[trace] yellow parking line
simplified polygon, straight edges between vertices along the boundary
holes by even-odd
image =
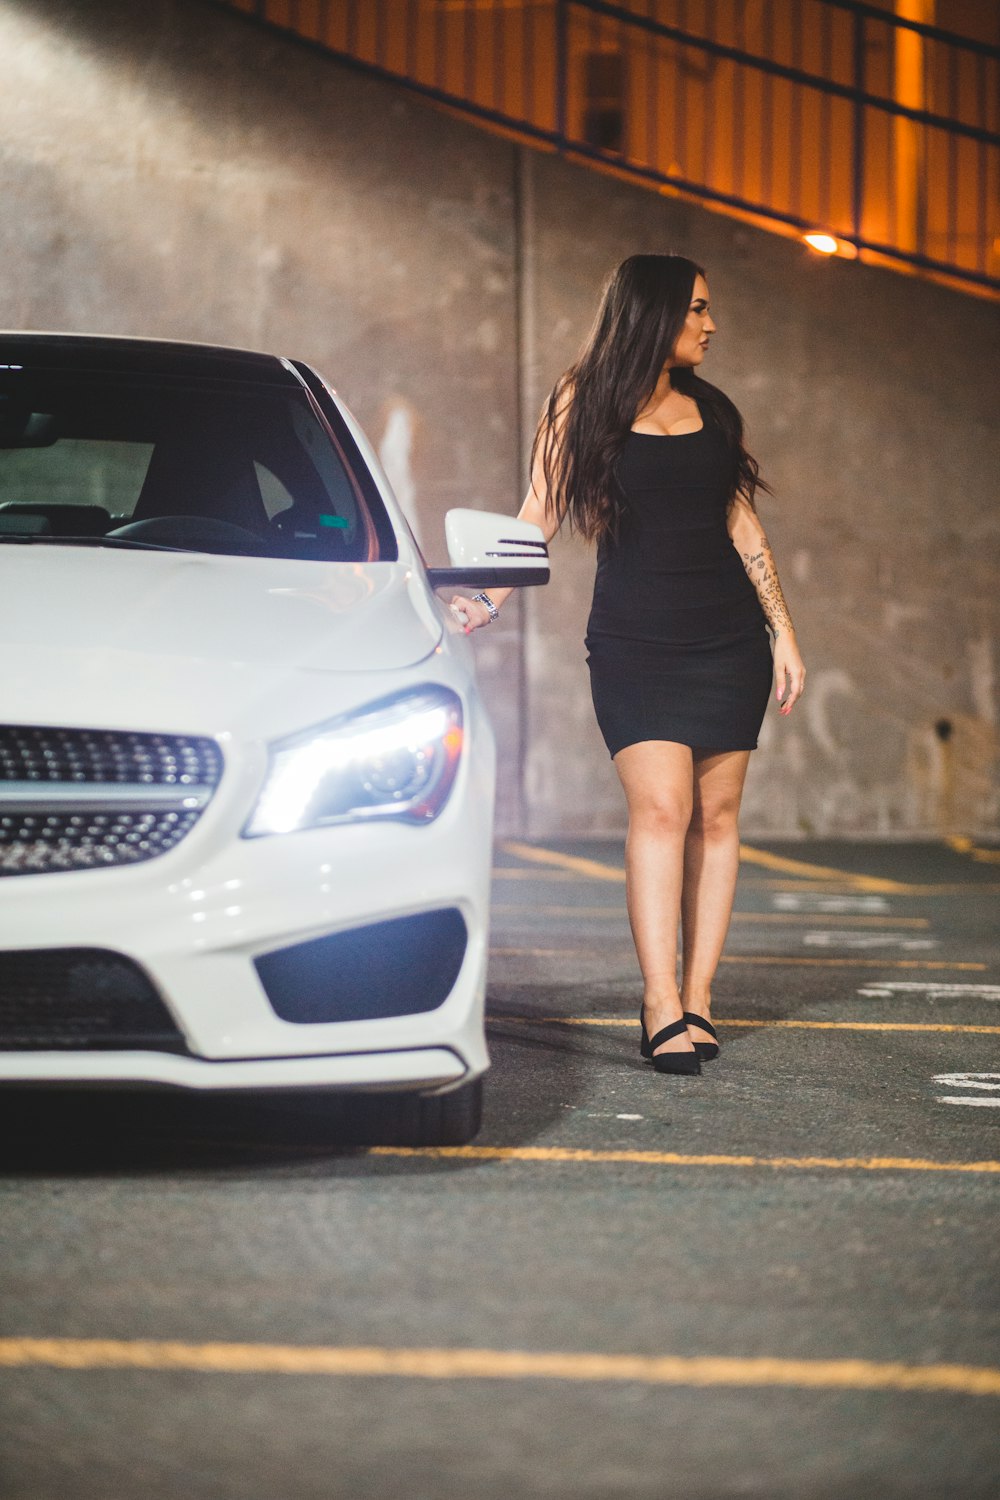
[[[579,1382],[625,1382],[656,1385],[707,1387],[719,1386],[935,1392],[994,1397],[1000,1395],[1000,1369],[956,1364],[911,1364],[853,1359],[746,1358],[722,1356],[663,1356],[483,1348],[277,1345],[223,1342],[191,1343],[172,1341],[53,1338],[0,1338],[0,1367],[42,1366],[78,1370],[101,1369],[181,1370],[217,1374],[259,1374],[466,1379],[537,1379]]]
[[[569,905],[565,906],[536,904],[530,903],[493,903],[491,909],[495,913],[519,914],[528,912],[539,915],[552,916],[584,916],[591,917],[604,916],[627,919],[627,912],[625,906],[577,906]]]
[[[635,1149],[597,1150],[580,1148],[477,1146],[420,1147],[373,1146],[364,1149],[368,1155],[476,1161],[498,1160],[508,1162],[622,1164],[680,1166],[887,1171],[893,1170],[953,1173],[1000,1173],[1000,1161],[942,1161],[908,1158],[763,1157],[749,1154],[688,1154]]]
[[[864,915],[829,913],[733,912],[731,920],[735,923],[768,923],[780,925],[827,925],[851,927],[886,928],[913,928],[926,929],[931,925],[927,917],[900,917],[888,915]]]
[[[905,917],[827,913],[792,913],[735,911],[730,918],[733,923],[767,923],[779,925],[827,925],[855,927],[916,928],[925,929],[930,925],[927,917]],[[606,917],[627,920],[627,909],[623,906],[552,905],[528,903],[493,903],[492,912],[502,914],[529,913],[542,916],[569,917]]]
[[[740,873],[740,888],[788,892],[814,892],[826,894],[857,894],[857,884],[842,879],[834,880],[785,879],[748,876]],[[492,872],[494,880],[559,882],[572,884],[587,877],[571,869],[559,868],[496,866]],[[1000,883],[981,881],[967,881],[931,884],[914,884],[898,890],[893,894],[908,897],[973,893],[992,894],[1000,893]]]
[[[869,892],[913,892],[912,884],[814,864],[740,844],[740,863],[755,864],[775,871],[816,878],[834,879],[846,883],[851,889]],[[509,839],[499,845],[503,852],[530,863],[556,866],[593,878],[624,883],[625,871],[620,867]]]
[[[740,843],[740,863],[753,864],[777,871],[816,878],[839,879],[860,891],[889,893],[912,892],[914,888],[911,883],[842,870],[793,859]]]
[[[721,1027],[810,1029],[836,1029],[866,1031],[931,1032],[1000,1035],[1000,1025],[850,1021],[817,1021],[790,1019],[745,1019],[744,1018],[714,1017],[714,1025]],[[639,1028],[638,1018],[606,1017],[508,1016],[509,1015],[488,1016],[490,1024],[509,1023],[535,1025],[567,1025]]]
[[[774,965],[820,967],[847,967],[977,971],[986,971],[987,965],[981,962],[952,962],[928,960],[890,959],[876,957],[864,958],[825,958],[809,956],[796,957],[768,955],[723,955],[718,962],[722,964],[751,965]],[[490,956],[561,957],[565,958],[583,955],[604,956],[594,950],[570,946],[555,948],[490,946]]]
[[[740,964],[771,964],[812,966],[914,968],[937,970],[947,969],[985,971],[988,967],[984,962],[961,961],[952,962],[929,960],[891,959],[878,959],[873,957],[869,959],[742,955],[722,955],[719,963]]]
[[[884,1022],[830,1022],[822,1021],[729,1019],[722,1024],[740,1027],[772,1026],[782,1028],[873,1030],[883,1031],[1000,1034],[1000,1026],[967,1024]]]
[[[826,894],[857,894],[857,886],[842,881],[798,880],[786,880],[748,877],[740,874],[740,889],[767,889],[788,892],[818,892]],[[911,884],[892,893],[904,897],[949,894],[995,894],[1000,892],[1000,883],[983,881],[958,882]],[[525,876],[531,872],[524,871]]]
[[[581,875],[596,879],[624,883],[626,874],[623,868],[584,858],[569,855],[516,841],[505,841],[499,846],[503,852],[531,863],[552,866]]]

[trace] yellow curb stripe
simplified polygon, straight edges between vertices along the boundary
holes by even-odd
[[[801,957],[756,955],[723,955],[718,962],[722,964],[749,965],[772,965],[822,967],[901,968],[908,969],[978,971],[986,971],[987,965],[981,962],[953,962],[926,960],[888,959],[875,956],[868,958],[824,958],[808,956]],[[594,950],[570,946],[555,948],[490,946],[490,955],[497,957],[569,957],[578,956],[605,957]]]
[[[1000,863],[1000,848],[992,847],[985,847],[978,845],[971,839],[965,836],[950,836],[945,839],[945,843],[956,852],[969,854],[976,861],[986,863]]]
[[[1000,1369],[952,1364],[915,1365],[854,1359],[808,1359],[654,1356],[472,1348],[431,1348],[276,1345],[213,1342],[198,1344],[174,1341],[46,1338],[0,1338],[0,1367],[44,1366],[62,1369],[105,1369],[184,1370],[202,1373],[349,1376],[386,1376],[439,1379],[540,1379],[580,1382],[620,1382],[680,1386],[796,1387],[814,1389],[943,1392],[993,1397],[1000,1395]]]
[[[704,1154],[697,1155],[643,1150],[601,1150],[549,1147],[495,1147],[483,1146],[417,1147],[375,1146],[366,1148],[366,1154],[375,1156],[412,1157],[429,1160],[442,1159],[516,1162],[581,1163],[722,1167],[760,1167],[776,1169],[893,1170],[955,1173],[1000,1173],[1000,1161],[989,1160],[964,1162],[885,1157],[857,1158],[795,1157],[762,1157],[750,1155]]]
[[[836,1021],[817,1021],[786,1019],[740,1019],[725,1017],[713,1017],[716,1027],[834,1029],[870,1031],[932,1032],[1000,1035],[1000,1025],[924,1023]],[[510,1023],[534,1025],[577,1025],[602,1027],[613,1026],[639,1029],[638,1018],[605,1017],[505,1016],[487,1016],[490,1024]]]

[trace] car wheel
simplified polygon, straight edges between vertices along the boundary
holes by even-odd
[[[417,1093],[390,1093],[370,1095],[364,1101],[364,1135],[371,1144],[423,1147],[462,1145],[472,1140],[481,1128],[484,1079],[478,1078],[447,1093],[436,1095],[421,1095]]]

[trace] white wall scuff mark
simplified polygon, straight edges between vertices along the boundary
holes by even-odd
[[[390,404],[381,440],[378,446],[379,458],[399,503],[415,535],[421,550],[425,550],[420,530],[416,504],[416,489],[412,469],[415,423],[415,414],[409,402],[397,397]]]
[[[829,712],[829,700],[838,695],[852,696],[856,692],[849,673],[840,668],[830,668],[812,672],[810,676],[808,691],[803,695],[802,704],[809,730],[814,739],[832,759],[843,754],[847,758],[848,747],[839,746],[830,727]]]
[[[931,724],[912,728],[908,734],[905,771],[905,781],[909,794],[908,821],[912,826],[938,830],[947,822],[949,782],[947,759],[945,745]]]
[[[477,325],[474,332],[473,340],[474,346],[486,354],[495,354],[501,346],[501,331],[497,320],[493,318],[484,318]]]
[[[901,625],[905,626],[927,617],[927,609],[917,604],[901,602],[893,599],[883,601],[883,625],[885,632],[892,635]]]
[[[972,700],[976,714],[990,724],[997,724],[997,706],[995,692],[995,676],[991,638],[988,633],[967,642]]]

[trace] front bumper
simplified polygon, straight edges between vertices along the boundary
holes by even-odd
[[[242,762],[232,750],[219,792],[193,831],[172,851],[133,867],[38,875],[4,881],[1,951],[44,954],[56,949],[98,950],[130,959],[147,977],[180,1034],[182,1045],[168,1050],[100,1047],[0,1050],[0,1083],[162,1084],[205,1089],[312,1087],[439,1090],[473,1078],[488,1068],[483,1019],[488,939],[494,762],[492,734],[483,716],[474,713],[465,757],[448,803],[433,823],[421,826],[390,822],[352,824],[264,838],[242,839],[239,834],[261,777],[261,760]],[[400,922],[447,910],[460,914],[466,935],[455,979],[431,1009],[419,975],[413,976],[411,1010],[407,975],[399,975],[400,996],[386,1005],[386,973],[381,973],[381,1006],[349,1005],[340,1019],[270,1000],[259,970],[271,957],[382,922]]]
[[[418,1089],[422,1092],[443,1091],[474,1076],[466,1060],[450,1048],[425,1048],[333,1056],[256,1059],[220,1063],[204,1059],[156,1052],[46,1053],[16,1054],[16,1067],[7,1067],[11,1055],[0,1059],[0,1082],[28,1085],[161,1086],[211,1091],[272,1090],[322,1088],[370,1091]]]

